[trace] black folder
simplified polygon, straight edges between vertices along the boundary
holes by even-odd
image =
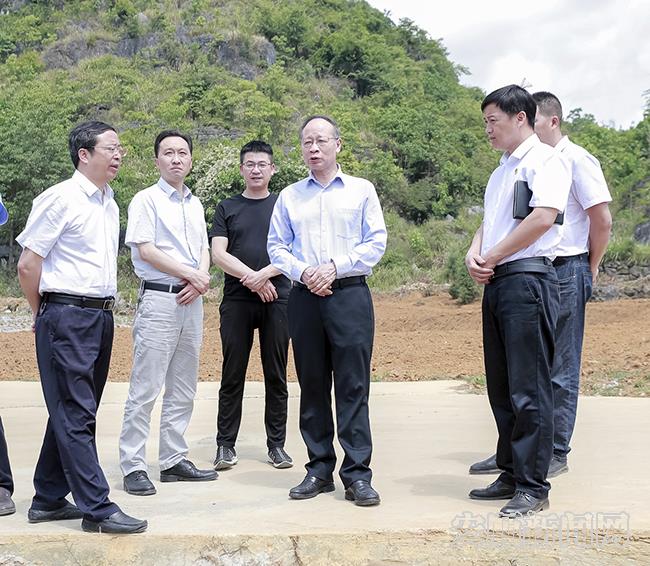
[[[530,199],[532,198],[532,192],[528,185],[527,181],[523,180],[516,180],[514,187],[513,210],[513,219],[523,219],[529,215],[532,212],[533,208],[529,206]],[[559,213],[554,223],[559,225],[563,225],[564,213]]]

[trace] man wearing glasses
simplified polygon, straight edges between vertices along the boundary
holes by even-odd
[[[378,505],[380,496],[370,485],[372,474],[370,466],[372,447],[368,407],[371,356],[374,331],[373,305],[366,278],[383,255],[386,244],[386,229],[379,201],[374,186],[369,181],[344,174],[337,163],[337,155],[342,148],[338,125],[328,116],[312,116],[303,123],[300,134],[303,158],[310,171],[309,177],[289,186],[281,192],[273,213],[268,238],[268,251],[272,264],[293,281],[288,306],[289,328],[301,391],[300,410],[300,429],[308,451],[307,474],[302,483],[290,490],[289,496],[294,499],[307,499],[334,490],[333,476],[336,460],[333,444],[334,426],[331,405],[332,380],[335,388],[338,437],[345,454],[339,473],[345,489],[345,498],[361,506]]]
[[[125,242],[130,247],[135,271],[142,282],[133,328],[133,364],[120,441],[120,465],[124,478],[123,482],[126,493],[141,496],[152,495],[157,492],[147,473],[146,442],[149,434],[151,413],[156,399],[164,387],[160,426],[159,452],[160,482],[216,480],[215,470],[199,470],[187,457],[189,449],[184,437],[191,417],[198,378],[199,358],[203,329],[203,313],[202,296],[209,288],[209,254],[203,206],[183,182],[192,168],[192,140],[188,135],[170,129],[158,134],[154,143],[155,164],[161,174],[157,183],[137,193],[129,205]]]
[[[69,135],[69,151],[76,170],[71,178],[48,189],[35,199],[25,229],[16,239],[23,248],[18,264],[19,281],[33,313],[37,357],[41,383],[49,416],[41,451],[34,475],[35,495],[28,513],[29,522],[81,519],[84,532],[135,533],[146,530],[148,522],[130,517],[108,499],[109,487],[98,460],[95,436],[96,414],[108,373],[114,330],[112,310],[116,291],[119,213],[109,182],[115,178],[125,152],[113,127],[101,122],[80,123]],[[66,500],[68,493],[72,493],[76,506]]]
[[[287,393],[286,370],[288,349],[287,304],[290,286],[289,280],[270,264],[266,244],[270,218],[278,196],[269,192],[268,185],[275,170],[272,147],[263,141],[255,140],[246,144],[240,151],[240,172],[245,182],[245,189],[242,194],[224,200],[217,206],[211,233],[213,262],[225,271],[224,295],[220,310],[220,331],[223,355],[223,362],[219,401],[217,429],[217,451],[214,463],[216,470],[228,469],[238,462],[235,446],[240,425],[245,378],[255,329],[259,332],[260,349],[265,385],[265,426],[267,439],[268,461],[276,468],[290,468],[294,463],[284,449],[287,415]]]

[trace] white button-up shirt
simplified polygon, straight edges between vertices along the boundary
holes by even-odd
[[[305,269],[333,261],[337,271],[337,278],[365,275],[370,275],[385,251],[387,234],[380,204],[373,184],[367,180],[343,174],[340,170],[327,186],[321,185],[312,175],[287,187],[281,192],[275,205],[269,228],[267,249],[271,263],[293,281],[299,281]]]
[[[136,274],[143,280],[171,284],[180,284],[180,279],[157,269],[141,259],[137,244],[151,243],[157,248],[180,263],[198,269],[200,265],[202,251],[208,247],[207,232],[203,207],[198,198],[184,185],[183,189],[184,193],[182,198],[176,189],[161,178],[157,183],[137,193],[132,200],[128,209],[128,219],[125,243],[131,247],[132,260]]]
[[[564,136],[555,147],[570,164],[572,175],[572,183],[566,210],[562,239],[557,249],[557,256],[571,256],[589,251],[589,238],[590,220],[586,210],[591,207],[612,200],[599,161],[585,149],[570,141],[568,136]]]
[[[511,154],[505,153],[500,160],[500,164],[491,175],[486,188],[484,202],[483,236],[481,250],[482,256],[506,237],[520,224],[521,220],[513,218],[514,185],[516,180],[526,180],[532,192],[530,207],[548,207],[563,212],[566,206],[571,183],[570,165],[552,147],[542,143],[534,133],[519,145]],[[554,260],[562,235],[562,226],[554,224],[548,231],[532,244],[501,260],[498,264],[529,257],[547,257]]]
[[[104,192],[77,170],[71,178],[51,187],[35,198],[25,229],[16,239],[23,248],[27,248],[44,258],[39,288],[40,292],[57,292],[92,297],[114,296],[117,289],[117,258],[119,231],[119,212],[112,189],[107,185]]]

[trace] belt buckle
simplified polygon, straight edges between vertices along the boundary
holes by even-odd
[[[113,310],[115,303],[115,299],[113,298],[109,298],[111,299],[106,299],[103,301],[102,310]]]

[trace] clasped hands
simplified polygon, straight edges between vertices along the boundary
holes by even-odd
[[[311,292],[319,296],[324,297],[332,295],[331,286],[335,279],[337,274],[335,264],[331,261],[316,267],[309,267],[305,269],[301,276],[301,280],[308,288]]]
[[[494,273],[494,268],[496,263],[492,260],[484,258],[477,253],[473,253],[469,252],[466,256],[465,260],[465,264],[472,279],[479,284],[488,284],[490,281]]]
[[[263,302],[271,302],[278,298],[277,290],[270,280],[269,276],[264,273],[262,269],[258,271],[253,271],[243,276],[240,280],[242,284],[253,292],[257,293]]]
[[[210,274],[206,271],[195,269],[188,277],[180,283],[186,285],[177,295],[176,300],[178,304],[187,306],[195,301],[200,296],[204,294],[209,290],[210,280]]]

